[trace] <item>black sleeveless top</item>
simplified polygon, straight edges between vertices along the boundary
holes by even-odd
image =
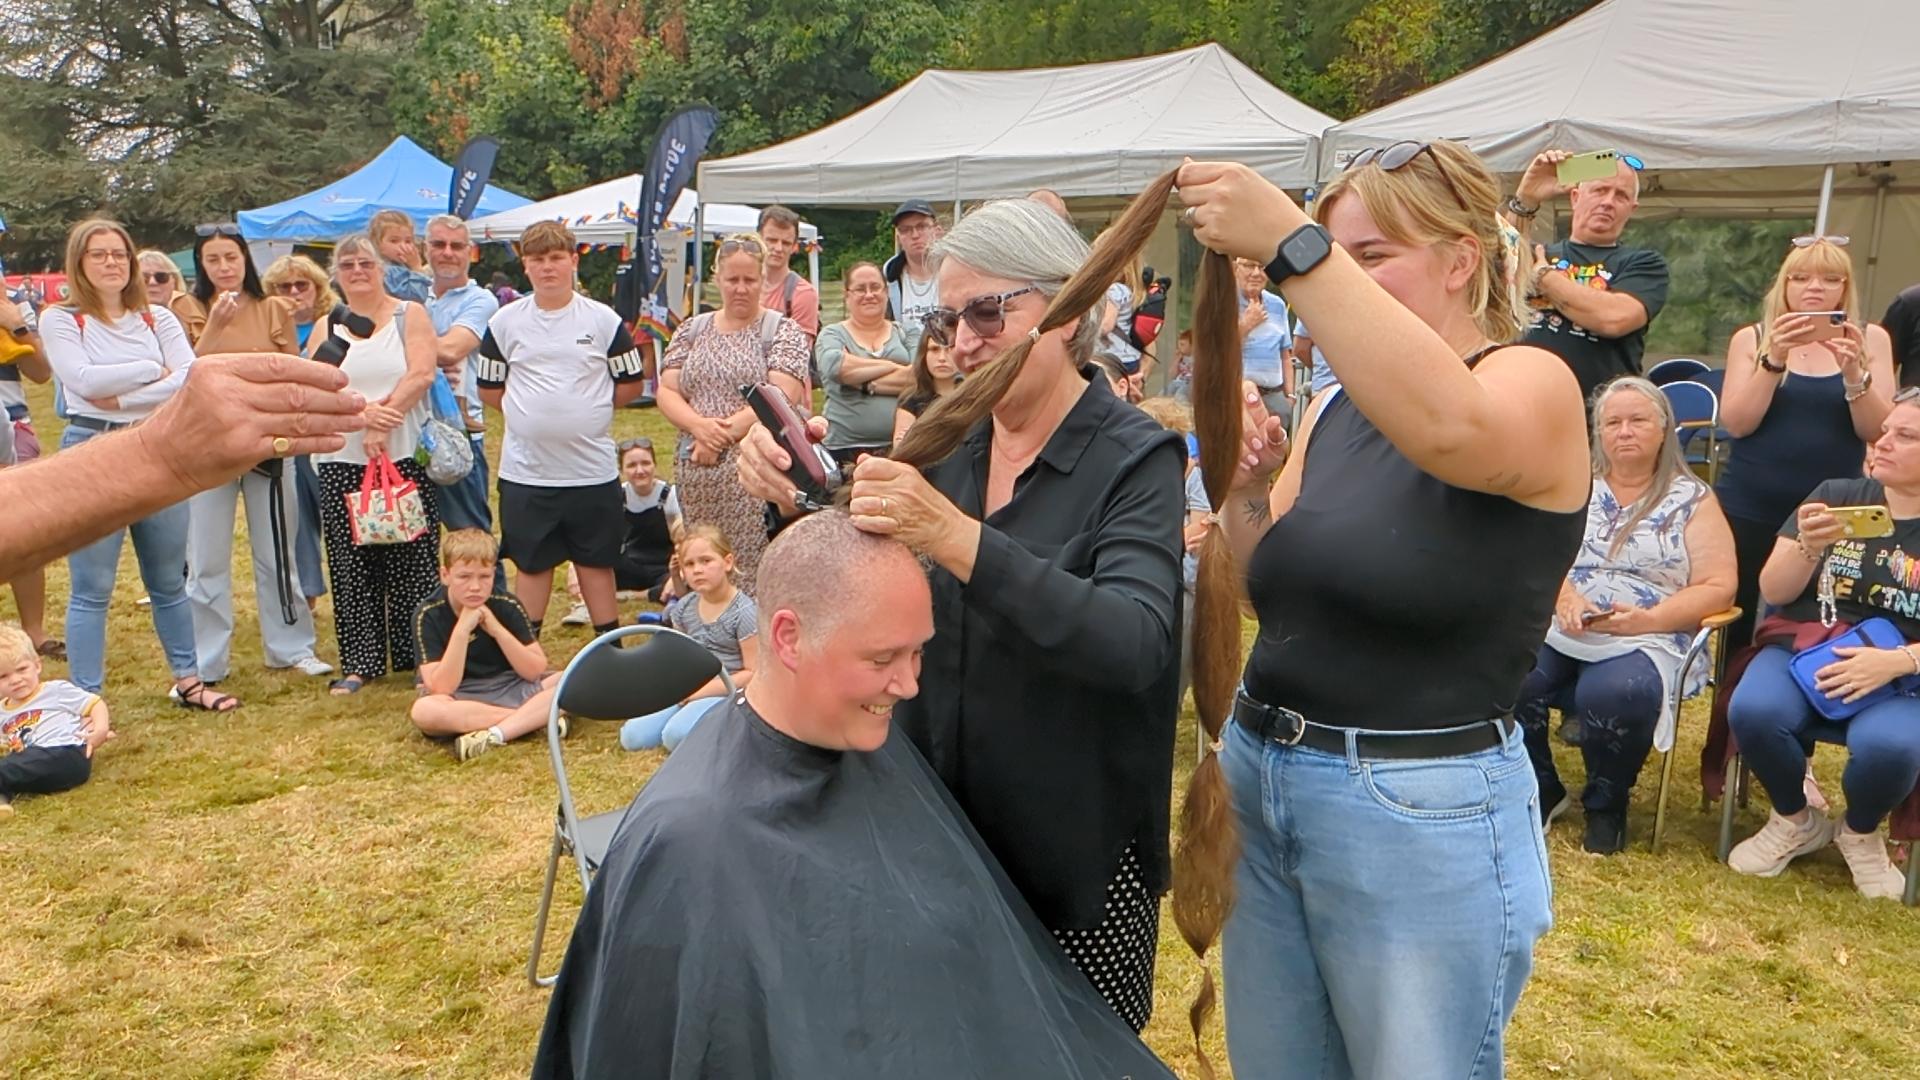
[[[1243,677],[1247,691],[1260,702],[1291,708],[1318,724],[1381,730],[1423,730],[1459,726],[1507,714],[1543,642],[1561,585],[1585,532],[1586,506],[1564,514],[1529,508],[1507,498],[1450,486],[1415,467],[1341,392],[1328,404],[1310,435],[1300,497],[1260,540],[1250,560],[1248,586],[1260,628]]]

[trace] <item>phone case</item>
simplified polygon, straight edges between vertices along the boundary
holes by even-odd
[[[1814,329],[1808,341],[1816,342],[1830,340],[1843,336],[1847,317],[1845,312],[1810,312],[1805,314],[1816,317]]]
[[[1588,181],[1614,176],[1618,168],[1619,156],[1617,151],[1606,150],[1579,154],[1560,162],[1556,167],[1557,180],[1564,186],[1570,186]]]
[[[1846,536],[1853,539],[1871,539],[1889,536],[1893,531],[1893,523],[1888,508],[1876,505],[1857,507],[1837,507],[1829,509],[1841,522]]]

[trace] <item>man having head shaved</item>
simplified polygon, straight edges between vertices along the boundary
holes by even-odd
[[[1028,194],[1027,199],[1046,206],[1063,219],[1072,224],[1073,217],[1062,196],[1050,189],[1040,188]]]
[[[920,564],[905,545],[856,530],[845,513],[830,510],[796,521],[766,548],[758,578],[762,662],[750,687],[699,725],[660,768],[626,813],[580,915],[555,989],[534,1065],[535,1078],[642,1076],[672,1080],[706,1077],[1154,1078],[1172,1075],[1103,1000],[1036,919],[911,743],[890,726],[894,703],[917,694],[921,649],[933,632],[929,586]]]

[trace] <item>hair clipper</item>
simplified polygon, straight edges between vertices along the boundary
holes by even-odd
[[[742,387],[741,394],[758,418],[788,455],[793,464],[784,472],[795,488],[797,507],[806,513],[824,509],[831,503],[833,491],[844,481],[841,470],[829,453],[809,437],[804,418],[779,389],[766,382]]]

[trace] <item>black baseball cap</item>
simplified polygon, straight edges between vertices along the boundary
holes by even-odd
[[[892,216],[892,222],[896,224],[902,217],[913,214],[920,214],[932,218],[936,217],[933,207],[926,199],[909,199],[898,206]]]

